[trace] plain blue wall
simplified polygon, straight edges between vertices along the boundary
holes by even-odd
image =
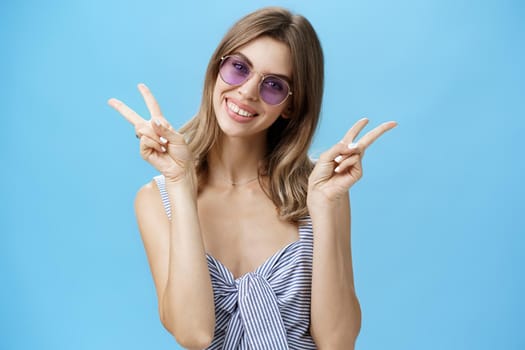
[[[523,1],[480,1],[442,0],[420,1],[194,1],[52,0],[48,1],[12,0],[0,3],[1,134],[0,349],[178,349],[177,345],[159,323],[153,284],[134,217],[133,201],[136,190],[156,173],[140,158],[132,127],[105,103],[110,96],[121,98],[142,113],[147,112],[135,85],[141,81],[149,84],[171,122],[180,127],[198,108],[205,66],[216,44],[230,25],[241,16],[264,5],[278,4],[308,16],[318,32],[325,50],[327,79],[322,122],[311,153],[317,154],[337,141],[359,117],[368,116],[372,125],[394,119],[400,125],[366,152],[364,178],[351,190],[353,213],[353,248],[356,285],[363,311],[363,326],[357,349],[524,349],[525,294],[523,219],[524,178],[523,135],[525,131],[525,7]]]

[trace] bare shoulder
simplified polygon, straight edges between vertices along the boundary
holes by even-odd
[[[135,203],[136,206],[140,206],[146,202],[146,203],[154,201],[159,198],[159,190],[155,180],[153,178],[151,181],[143,185],[138,191],[136,196]]]
[[[140,232],[144,239],[154,234],[162,231],[166,232],[167,228],[169,225],[169,221],[164,208],[159,190],[155,180],[151,180],[151,181],[142,186],[138,191],[135,200],[135,212]]]
[[[158,300],[160,305],[162,291],[163,291],[167,280],[167,276],[169,249],[169,220],[163,206],[161,196],[155,180],[153,180],[144,185],[138,190],[135,201],[135,211],[138,225],[145,249],[156,288]]]

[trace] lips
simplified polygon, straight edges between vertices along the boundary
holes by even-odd
[[[234,100],[230,99],[226,99],[226,105],[230,112],[232,112],[237,115],[244,118],[253,118],[257,116],[259,116],[258,115],[255,110]]]

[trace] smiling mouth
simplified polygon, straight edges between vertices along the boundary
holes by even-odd
[[[253,118],[257,116],[259,114],[253,114],[241,108],[234,103],[229,100],[227,100],[227,103],[226,103],[229,110],[242,117],[249,118]]]

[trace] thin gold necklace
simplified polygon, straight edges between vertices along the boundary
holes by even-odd
[[[252,182],[253,182],[259,178],[259,175],[257,175],[257,176],[252,179],[251,179],[244,181],[237,181],[235,182],[231,180],[225,178],[223,179],[227,181],[233,186],[241,186],[246,185]]]
[[[220,176],[223,180],[227,182],[232,186],[240,186],[248,184],[252,182],[253,182],[259,178],[259,176],[257,176],[248,180],[243,181],[239,181],[235,182],[228,179],[220,175]]]

